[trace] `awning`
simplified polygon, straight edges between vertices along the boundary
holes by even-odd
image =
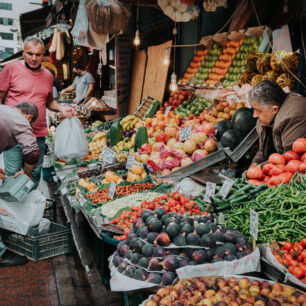
[[[33,35],[51,26],[55,20],[56,19],[55,8],[54,6],[47,6],[42,8],[25,13],[20,15],[20,21],[21,31],[22,37],[23,39],[28,36]]]

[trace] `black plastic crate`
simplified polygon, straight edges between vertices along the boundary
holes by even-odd
[[[43,217],[48,219],[53,222],[56,222],[56,201],[55,201],[51,199],[46,199],[46,206],[44,210]]]
[[[19,234],[9,231],[5,230],[1,230],[0,232],[3,242],[8,249],[20,255],[23,255],[34,261],[37,261],[56,256],[66,254],[72,253],[72,238],[70,226],[68,222],[66,227],[56,223],[51,222],[49,233],[45,234],[39,234],[38,227],[39,226],[31,227],[27,235],[23,235]]]

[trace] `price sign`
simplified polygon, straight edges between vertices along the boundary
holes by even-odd
[[[115,153],[114,151],[110,149],[105,146],[104,147],[101,153],[101,159],[105,162],[110,164],[113,163],[113,162],[115,158]]]
[[[172,107],[173,106],[167,106],[165,110],[165,115],[169,113],[171,111]]]
[[[215,194],[216,185],[215,183],[207,182],[206,185],[206,189],[204,197],[204,201],[209,202],[207,203],[211,203],[211,198],[213,198]]]
[[[184,128],[180,129],[179,134],[179,141],[181,142],[187,140],[191,135],[191,128],[192,128],[190,124],[189,126],[188,126]]]
[[[230,191],[234,183],[234,181],[228,178],[226,178],[221,188],[219,193],[223,198],[224,199],[226,198]]]
[[[109,196],[112,200],[115,194],[116,188],[116,184],[113,182],[111,182],[108,195],[109,195]]]
[[[65,195],[66,194],[68,190],[67,191],[67,187],[64,187],[61,191],[62,195]]]
[[[258,213],[255,211],[251,209],[250,210],[250,233],[252,237],[256,240],[257,240],[258,232]]]
[[[129,155],[127,159],[126,168],[127,169],[129,170],[131,168],[135,161],[134,156],[130,155]]]

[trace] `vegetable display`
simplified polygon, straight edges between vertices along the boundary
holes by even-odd
[[[202,277],[198,278],[189,278],[180,280],[177,284],[160,289],[143,305],[147,306],[168,305],[178,306],[187,305],[204,305],[208,306],[217,305],[255,305],[262,306],[267,305],[271,306],[288,305],[304,305],[306,297],[302,292],[291,287],[283,285],[279,283],[271,283],[265,280],[253,280],[246,277],[239,278],[233,277],[224,278],[222,277]]]
[[[306,206],[305,196],[306,184],[306,175],[296,174],[287,185],[280,185],[273,188],[268,188],[258,195],[255,200],[248,200],[232,202],[230,211],[223,213],[227,224],[247,235],[249,234],[250,218],[250,208],[254,210],[258,213],[258,243],[270,242],[274,240],[279,241],[290,241],[294,242],[299,241],[304,238],[305,234],[306,222],[305,214]]]

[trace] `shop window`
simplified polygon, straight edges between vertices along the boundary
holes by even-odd
[[[9,18],[4,18],[0,17],[0,25],[12,25],[13,23],[13,19]]]
[[[5,52],[12,55],[14,54],[14,48],[5,48]]]
[[[4,10],[8,10],[12,11],[12,3],[10,3],[0,2],[0,11],[1,9]]]
[[[0,35],[3,40],[13,40],[14,38],[13,39],[13,34],[12,33],[8,33],[0,32]]]

